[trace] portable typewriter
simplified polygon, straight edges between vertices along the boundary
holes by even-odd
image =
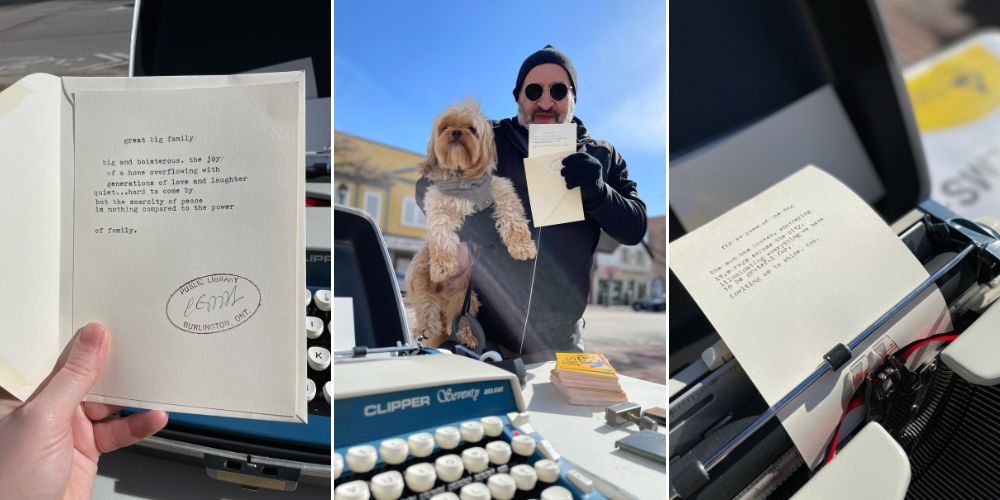
[[[515,374],[467,357],[407,344],[408,335],[401,300],[385,246],[373,220],[364,212],[335,205],[334,263],[335,269],[334,296],[352,299],[355,348],[335,352],[334,377],[334,436],[333,474],[335,499],[397,499],[497,498],[591,499],[604,498],[596,489],[593,481],[558,454],[554,446],[533,428]]]
[[[731,172],[712,195],[734,207],[760,190],[734,194],[742,180],[765,187],[775,174],[754,163],[784,160],[789,172],[811,162],[843,169],[837,176],[851,186],[879,212],[928,271],[927,287],[936,283],[948,304],[956,332],[938,343],[918,344],[931,354],[921,365],[907,369],[893,356],[871,375],[863,407],[848,414],[831,446],[843,449],[826,464],[810,472],[774,415],[780,403],[769,407],[676,277],[670,276],[669,470],[671,498],[965,498],[1000,497],[1000,437],[995,423],[1000,415],[1000,370],[995,360],[1000,309],[992,303],[1000,293],[1000,235],[994,222],[967,221],[932,201],[923,201],[928,192],[926,170],[907,98],[874,2],[797,1],[793,2],[716,2],[711,6],[689,1],[672,2],[672,92],[670,241],[700,225],[674,190],[712,190],[707,185],[679,184],[675,171],[700,155],[713,155],[751,134],[753,151],[715,158],[710,167]],[[802,105],[820,89],[831,89],[843,119],[843,129],[831,118],[838,113],[805,113]],[[706,81],[705,72],[741,74],[738,86],[724,79]],[[718,17],[720,11],[741,22],[722,25],[694,21]],[[842,161],[853,143],[861,161]],[[859,182],[859,177],[874,178],[881,189]],[[824,134],[801,137],[818,124]],[[889,315],[903,308],[908,297],[901,297]],[[836,368],[817,358],[818,371]],[[715,214],[697,214],[709,219],[728,209],[720,206]],[[794,155],[827,156],[803,161]],[[798,388],[809,387],[810,376]]]

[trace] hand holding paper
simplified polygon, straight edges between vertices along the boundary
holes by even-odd
[[[569,189],[561,171],[565,168],[563,160],[576,151],[576,123],[551,125],[529,125],[529,157],[524,159],[525,174],[528,186],[529,201],[534,227],[540,227],[584,220],[582,197],[580,187]]]

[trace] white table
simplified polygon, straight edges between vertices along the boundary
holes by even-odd
[[[562,457],[587,476],[593,479],[598,490],[612,498],[658,499],[667,497],[667,485],[666,464],[661,463],[617,449],[613,443],[639,430],[634,424],[613,428],[604,423],[604,407],[570,405],[549,380],[549,375],[556,363],[552,362],[527,365],[528,377],[523,397],[528,409],[533,427],[545,438],[550,441]],[[656,407],[666,408],[666,386],[620,375],[620,382],[630,401],[640,404],[643,408]],[[666,428],[662,426],[659,432],[664,433]]]

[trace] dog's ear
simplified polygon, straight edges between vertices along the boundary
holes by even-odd
[[[480,123],[481,134],[479,147],[480,149],[479,162],[483,167],[485,173],[491,173],[495,170],[497,161],[497,154],[493,131],[492,124],[489,120],[484,118]]]
[[[418,164],[418,170],[421,175],[425,177],[438,167],[438,163],[434,147],[436,138],[436,133],[439,121],[438,119],[435,119],[432,128],[432,133],[428,143],[427,150],[428,150],[426,159]]]

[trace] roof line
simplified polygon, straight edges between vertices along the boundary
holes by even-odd
[[[338,130],[334,130],[334,134],[341,134],[347,136],[351,138],[357,139],[391,149],[402,152],[415,155],[416,156],[425,157],[426,154],[416,152],[405,149],[378,141]]]

